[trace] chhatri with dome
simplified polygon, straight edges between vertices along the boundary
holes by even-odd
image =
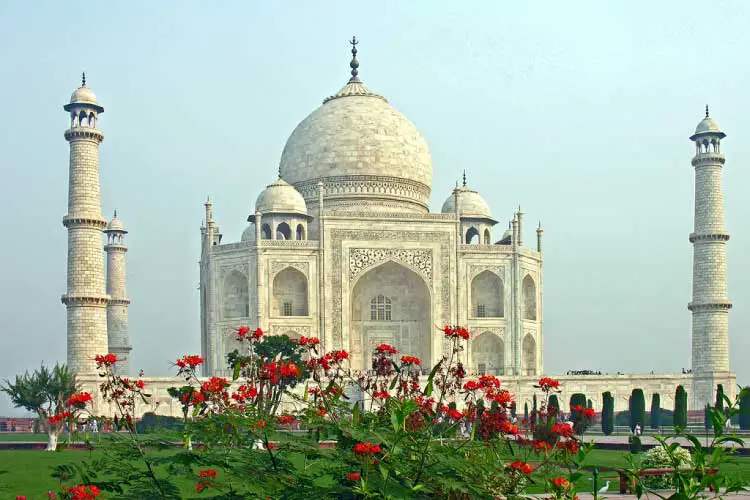
[[[433,367],[449,346],[434,327],[452,323],[467,326],[473,335],[460,356],[470,376],[484,373],[500,375],[519,403],[532,403],[535,382],[543,371],[542,228],[526,228],[520,207],[501,227],[484,199],[465,179],[450,192],[435,194],[444,201],[440,213],[429,212],[433,168],[427,143],[412,123],[359,79],[356,40],[352,39],[351,77],[341,90],[326,99],[295,128],[283,149],[277,175],[271,174],[247,215],[248,225],[237,242],[225,242],[207,199],[201,232],[200,281],[201,354],[206,360],[204,375],[227,375],[226,355],[238,347],[235,331],[238,326],[260,327],[270,335],[319,337],[325,350],[347,349],[353,370],[368,370],[374,346],[392,343],[400,352],[421,358],[423,368]],[[125,263],[127,230],[117,215],[108,222],[101,214],[98,153],[104,135],[97,125],[104,110],[84,80],[64,108],[70,119],[64,138],[70,143],[69,209],[62,221],[68,232],[68,289],[61,299],[67,309],[67,363],[94,398],[94,413],[111,414],[101,397],[94,356],[108,351],[118,356],[117,370],[124,375],[131,374]],[[714,400],[716,384],[723,384],[726,394],[733,397],[737,381],[729,366],[728,314],[732,306],[726,290],[726,244],[730,237],[724,228],[722,174],[725,158],[719,145],[726,136],[707,112],[690,138],[696,150],[691,162],[695,177],[694,230],[688,237],[693,247],[692,338],[691,369],[680,374],[609,374],[571,373],[561,376],[563,402],[573,393],[583,393],[600,409],[604,390],[612,393],[617,411],[625,409],[632,388],[640,388],[648,395],[659,392],[664,408],[672,407],[676,386],[681,385],[690,393],[690,408],[699,409]],[[154,400],[138,404],[136,411],[181,416],[182,407],[167,391],[182,382],[174,377],[158,376],[145,379]],[[531,246],[524,245],[524,234],[535,234]]]
[[[232,332],[240,323],[262,328],[272,335],[319,336],[325,348],[349,350],[352,368],[368,370],[374,348],[383,343],[394,345],[400,352],[420,357],[426,370],[441,357],[448,345],[435,331],[435,325],[466,324],[475,334],[464,360],[470,373],[537,376],[542,368],[541,282],[542,278],[541,228],[534,249],[523,247],[523,218],[520,210],[510,222],[511,231],[493,239],[493,227],[498,223],[485,200],[465,183],[447,194],[440,214],[429,212],[433,165],[427,143],[414,125],[382,96],[370,90],[359,78],[356,41],[352,41],[351,77],[341,90],[329,97],[294,129],[282,152],[277,179],[260,192],[239,243],[225,243],[212,216],[208,201],[201,266],[202,352],[207,361],[206,374],[226,375],[226,354],[239,347]]]

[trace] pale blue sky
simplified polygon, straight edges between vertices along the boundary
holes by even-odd
[[[350,36],[360,37],[360,75],[371,89],[384,95],[420,129],[431,148],[434,167],[432,207],[437,210],[464,168],[470,185],[480,190],[501,222],[494,236],[499,237],[514,207],[521,203],[526,213],[526,242],[533,243],[533,224],[541,218],[545,231],[544,319],[546,372],[588,368],[610,372],[678,371],[690,365],[691,244],[693,183],[691,134],[707,102],[724,132],[726,225],[732,237],[728,245],[731,357],[740,382],[749,383],[750,272],[746,262],[750,249],[749,223],[750,120],[748,48],[750,44],[750,3],[741,1],[441,2],[416,2],[0,2],[0,92],[4,105],[0,139],[1,197],[6,213],[0,260],[4,263],[0,293],[0,379],[66,357],[65,310],[59,299],[65,291],[66,232],[60,221],[66,212],[68,153],[63,133],[69,121],[62,107],[79,83],[82,69],[106,111],[98,123],[105,134],[100,163],[104,214],[117,208],[129,230],[128,281],[134,369],[143,368],[150,375],[168,374],[174,357],[199,350],[198,267],[200,222],[208,193],[226,241],[238,241],[259,190],[275,178],[281,149],[296,124],[347,81]],[[0,415],[9,412],[5,395],[0,396]]]

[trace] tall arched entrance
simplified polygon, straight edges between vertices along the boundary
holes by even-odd
[[[402,265],[389,261],[368,271],[358,279],[351,293],[350,333],[352,341],[352,369],[369,369],[371,365],[371,358],[374,347],[384,343],[392,345],[402,354],[416,356],[421,359],[423,369],[428,369],[432,366],[431,351],[431,309],[430,294],[426,283],[417,273]]]

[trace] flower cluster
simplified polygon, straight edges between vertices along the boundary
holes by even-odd
[[[236,331],[238,341],[242,341],[246,340],[253,341],[259,340],[263,337],[264,333],[260,327],[256,329],[251,332],[250,328],[246,326],[240,326]]]
[[[404,365],[419,365],[422,363],[421,362],[420,358],[412,356],[402,356],[401,359],[401,363]]]
[[[179,374],[183,374],[185,372],[194,372],[196,368],[200,365],[204,363],[204,359],[198,355],[185,355],[180,359],[176,360],[175,364],[179,367],[180,371]]]
[[[375,348],[374,351],[378,354],[385,354],[396,355],[398,351],[394,347],[387,344],[381,344]]]
[[[199,470],[199,477],[198,482],[196,485],[196,492],[200,493],[204,490],[210,487],[215,479],[217,474],[214,469],[208,469],[204,470]]]
[[[554,379],[546,377],[541,378],[536,386],[540,388],[545,392],[549,392],[553,390],[559,389],[560,384],[559,380]]]
[[[55,424],[63,421],[67,419],[71,416],[71,412],[69,411],[66,411],[59,413],[52,416],[48,418],[48,423],[53,424]]]
[[[442,329],[445,336],[449,338],[460,338],[465,340],[469,340],[470,336],[469,331],[465,328],[460,326],[450,325],[445,325]]]
[[[67,402],[68,405],[76,408],[81,409],[85,408],[86,404],[87,403],[92,401],[92,396],[87,392],[81,392],[83,393],[78,393],[71,395]]]
[[[511,471],[517,471],[526,475],[530,475],[533,471],[533,467],[530,464],[522,462],[521,460],[516,460],[508,465],[507,468]]]
[[[381,449],[379,445],[368,442],[359,442],[354,447],[354,453],[360,456],[371,456],[377,454],[382,453]]]
[[[287,425],[291,424],[295,422],[295,418],[289,415],[280,415],[278,418],[279,424],[286,425]]]
[[[94,357],[98,369],[102,369],[102,368],[111,366],[118,361],[116,355],[110,353],[105,355],[98,355]]]
[[[94,485],[80,485],[76,486],[67,487],[67,491],[69,495],[72,500],[90,500],[99,497],[101,493],[98,487]]]
[[[298,345],[303,346],[309,346],[311,347],[316,346],[320,344],[320,340],[316,337],[307,337],[301,336],[297,341]]]

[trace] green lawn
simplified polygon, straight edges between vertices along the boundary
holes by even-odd
[[[80,450],[67,450],[51,453],[35,450],[0,450],[0,500],[15,499],[16,495],[26,494],[29,500],[46,499],[46,492],[50,490],[57,491],[59,484],[50,475],[50,467],[54,465],[79,461],[91,458],[97,458],[101,452],[95,451],[91,452]],[[587,460],[587,465],[605,468],[619,468],[627,466],[626,452],[618,451],[593,450]],[[739,474],[750,482],[750,457],[740,457],[738,465],[727,465],[728,471],[733,474]],[[195,491],[195,482],[185,479],[178,482],[186,499],[199,498]],[[610,491],[617,491],[617,473],[613,471],[603,471],[599,477],[601,487],[607,479],[611,481]],[[593,483],[589,473],[576,484],[579,491],[592,491]],[[528,493],[541,493],[541,486],[532,486]],[[172,453],[171,449],[163,453]]]

